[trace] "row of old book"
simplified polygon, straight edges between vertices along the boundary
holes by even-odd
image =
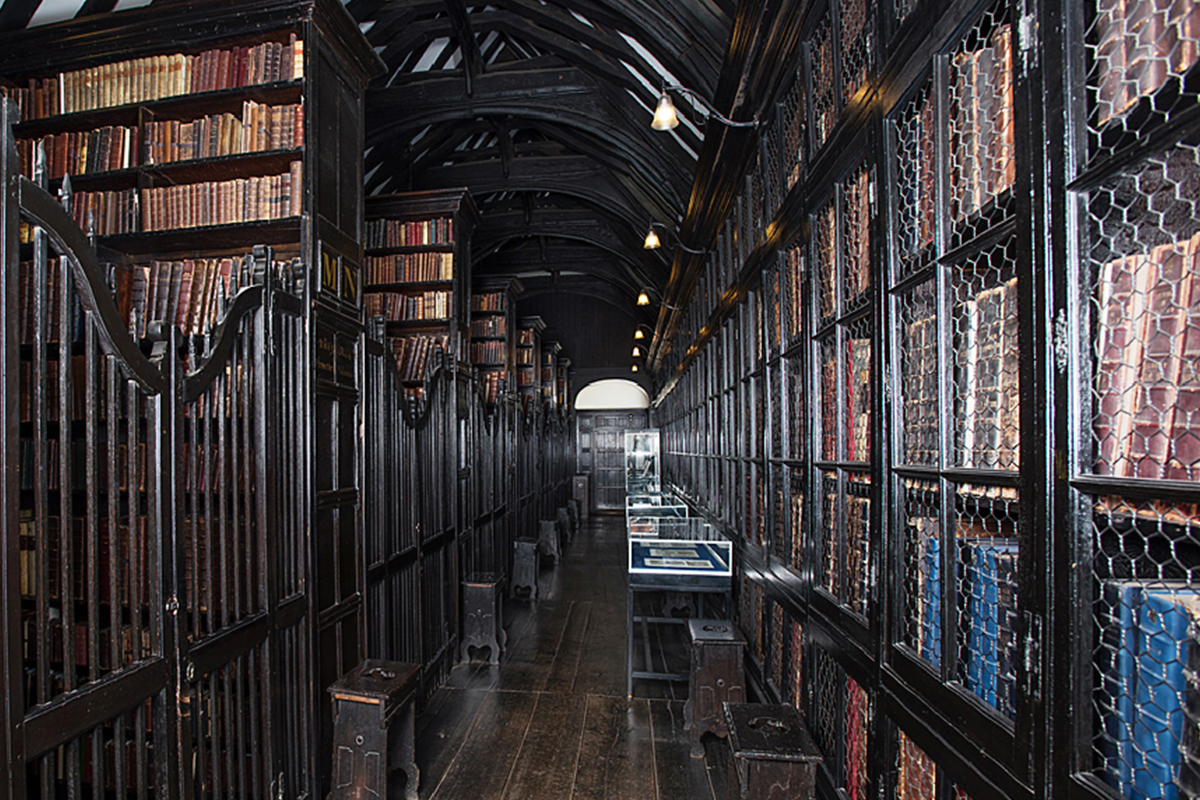
[[[506,342],[499,340],[492,340],[488,341],[475,341],[470,343],[470,360],[473,365],[497,365],[506,363],[507,353],[507,347]]]
[[[1100,266],[1096,298],[1098,315],[1093,429],[1096,445],[1094,472],[1099,475],[1130,478],[1151,478],[1200,482],[1200,233],[1183,242],[1161,244],[1144,253],[1118,257]]]
[[[988,36],[986,47],[961,52],[954,55],[951,62],[950,134],[951,216],[956,220],[967,218],[983,211],[1011,187],[1015,179],[1015,129],[1013,113],[1014,85],[1012,34],[1011,24],[999,24]],[[932,174],[923,174],[921,180],[932,179]],[[935,135],[931,127],[927,135]],[[927,190],[921,197],[931,196]]]
[[[1096,124],[1101,125],[1124,115],[1134,107],[1140,98],[1152,95],[1173,76],[1182,76],[1194,66],[1200,53],[1200,6],[1191,0],[1102,0],[1097,3],[1090,38],[1094,46],[1091,69],[1092,83],[1096,88]]]
[[[503,292],[491,292],[493,293],[473,294],[471,298],[471,311],[496,311],[498,312],[507,310],[507,305],[506,294]]]
[[[986,288],[956,306],[954,314],[955,341],[954,370],[954,457],[958,466],[966,468],[1016,470],[1020,462],[1019,329],[1017,281],[1014,277],[998,285]],[[901,372],[904,433],[902,455],[905,463],[921,465],[938,464],[940,432],[937,319],[930,314],[905,323]]]
[[[389,339],[401,381],[419,381],[424,380],[432,353],[439,349],[445,351],[448,344],[448,335],[444,334],[434,335],[420,334],[411,336],[393,337]]]
[[[391,321],[448,319],[452,304],[452,294],[447,291],[427,291],[422,293],[411,295],[393,292],[374,292],[364,295],[364,310],[367,318],[381,316]]]
[[[153,101],[169,97],[283,81],[302,80],[304,75],[304,42],[291,33],[289,42],[266,42],[252,46],[235,46],[229,49],[212,49],[193,55],[178,53],[139,58],[71,71],[41,80],[30,80],[26,87],[4,89],[4,93],[16,101],[25,120]]]
[[[143,134],[145,164],[158,164],[272,150],[301,148],[304,144],[304,113],[302,104],[269,105],[245,99],[240,117],[231,113],[215,114],[190,121],[170,120],[146,122]]]
[[[495,404],[498,400],[500,393],[506,389],[507,379],[507,372],[501,368],[497,370],[490,370],[483,372],[481,376],[484,386],[486,403],[491,404]]]
[[[398,247],[453,243],[454,239],[453,218],[446,217],[415,221],[406,221],[389,219],[367,220],[365,230],[364,247],[377,249]]]
[[[299,216],[303,205],[303,187],[300,161],[293,161],[288,173],[145,189],[141,190],[141,222],[143,231],[152,231],[273,220]]]
[[[471,323],[471,335],[474,337],[505,337],[507,332],[507,319],[503,316],[491,316],[474,319]]]
[[[367,256],[366,261],[366,279],[369,284],[386,284],[404,282],[417,282],[448,281],[453,279],[454,263],[453,252],[422,252],[420,253],[396,254],[381,256]]]

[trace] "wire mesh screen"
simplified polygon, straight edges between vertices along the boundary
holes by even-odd
[[[895,191],[896,246],[900,268],[900,277],[907,276],[929,260],[933,250],[936,226],[936,121],[931,82],[927,81],[911,100],[904,104],[895,120]]]
[[[863,301],[871,283],[870,200],[870,169],[864,164],[848,178],[842,193],[843,217],[843,300],[847,309]]]
[[[1135,141],[1147,131],[1174,117],[1185,108],[1195,105],[1200,81],[1195,67],[1200,46],[1200,6],[1186,0],[1099,0],[1088,4],[1089,22],[1085,37],[1090,101],[1088,128],[1091,154],[1098,156],[1109,154]]]
[[[867,800],[870,783],[870,776],[868,770],[868,751],[871,708],[869,692],[858,684],[853,678],[847,677],[846,682],[845,771],[845,791],[850,800]]]
[[[770,487],[772,504],[771,535],[772,547],[775,554],[783,563],[790,563],[790,556],[789,543],[787,532],[788,522],[787,491],[788,487],[784,467],[773,464],[770,468]]]
[[[937,800],[938,775],[936,766],[930,757],[903,732],[899,730],[897,738],[896,769],[896,800]]]
[[[784,281],[787,303],[785,328],[788,343],[793,342],[801,337],[804,327],[803,280],[805,268],[804,255],[804,248],[799,245],[788,250],[786,254],[786,269]]]
[[[967,689],[1011,719],[1015,717],[1015,693],[1017,665],[1018,597],[1018,498],[1015,490],[964,484],[956,486],[955,536],[957,548],[956,597],[959,622],[957,636],[959,678]]]
[[[963,39],[960,48],[952,55],[950,69],[950,209],[954,224],[951,247],[955,247],[973,238],[1005,213],[1005,204],[1015,178],[1013,99],[1013,42],[1006,4],[1002,3],[993,7]]]
[[[816,272],[817,307],[820,320],[824,320],[838,311],[837,294],[838,279],[837,272],[837,227],[836,206],[832,199],[824,204],[813,217],[813,260]]]
[[[848,461],[867,463],[871,461],[872,441],[871,427],[872,409],[871,375],[872,369],[872,338],[873,328],[868,317],[860,317],[846,327],[843,337],[845,381],[842,405],[844,416],[844,458]]]
[[[845,718],[845,697],[847,678],[841,666],[820,645],[814,645],[810,652],[812,683],[812,709],[809,715],[811,736],[824,757],[823,765],[829,771],[833,784],[839,786],[843,783],[842,769],[845,763],[840,759]]]
[[[837,352],[837,339],[835,330],[818,341],[818,348],[820,363],[820,392],[821,411],[820,415],[821,427],[821,458],[830,461],[837,460],[839,454],[838,440],[839,374]]]
[[[1010,237],[970,256],[952,269],[953,313],[955,424],[954,461],[961,467],[1015,470],[1020,465],[1019,348],[1015,239]]]
[[[909,465],[936,467],[939,463],[939,397],[937,301],[936,284],[928,279],[897,297],[900,324],[900,391],[902,406],[901,445],[898,462]]]
[[[771,626],[769,670],[769,681],[780,696],[785,696],[786,653],[790,632],[786,622],[787,616],[782,606],[773,600],[769,600]]]
[[[806,481],[802,470],[789,470],[791,484],[790,489],[790,508],[789,551],[785,561],[798,571],[802,568],[803,559],[805,491]]]
[[[1163,156],[1148,159],[1108,185],[1092,191],[1087,202],[1092,235],[1089,254],[1095,285],[1091,303],[1095,332],[1091,469],[1095,474],[1125,478],[1156,478],[1200,482],[1200,239],[1197,199],[1200,195],[1200,149],[1182,145]]]
[[[817,585],[835,598],[840,597],[841,577],[840,528],[838,479],[834,472],[821,472],[821,506],[822,516],[819,531],[819,561],[817,565]]]
[[[787,457],[794,460],[801,460],[805,458],[807,449],[805,444],[808,431],[806,424],[807,416],[806,398],[808,393],[807,384],[807,376],[802,368],[802,359],[797,356],[787,360],[786,386],[790,410],[787,422],[788,428],[788,448]]]
[[[1095,729],[1092,757],[1100,777],[1125,797],[1194,797],[1200,790],[1200,742],[1197,738],[1200,718],[1195,671],[1200,655],[1200,590],[1195,587],[1200,559],[1197,537],[1200,533],[1200,508],[1195,503],[1137,500],[1119,496],[1104,496],[1092,499],[1092,526],[1096,544],[1094,567],[1097,588],[1093,611],[1096,635],[1092,675]]]
[[[806,119],[805,96],[803,74],[797,74],[793,84],[783,100],[778,119],[778,124],[774,127],[779,131],[781,150],[781,170],[785,179],[785,189],[790,190],[800,179],[803,173],[805,162],[805,139]]]
[[[865,0],[839,0],[839,11],[841,70],[844,101],[848,102],[866,82],[871,66],[871,60],[874,13],[873,4]]]
[[[941,663],[942,599],[942,573],[939,501],[938,483],[926,480],[906,479],[904,483],[903,555],[904,559],[903,590],[903,614],[901,640],[922,658],[936,666]]]
[[[851,610],[866,617],[869,605],[872,564],[871,538],[870,473],[848,473],[846,480],[846,493],[844,513],[845,553],[845,605]]]
[[[802,713],[805,713],[804,649],[803,627],[799,622],[792,620],[787,628],[788,644],[787,686],[785,690],[784,699]]]
[[[837,119],[837,85],[836,81],[832,22],[830,12],[826,10],[808,41],[809,85],[811,89],[812,115],[811,132],[813,153],[819,151],[831,132]]]

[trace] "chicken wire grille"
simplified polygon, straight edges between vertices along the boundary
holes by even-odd
[[[936,286],[933,280],[926,280],[897,297],[900,322],[900,391],[902,406],[901,448],[897,456],[900,463],[919,466],[937,466],[939,462],[939,406],[937,298]]]
[[[789,191],[800,179],[803,173],[805,162],[805,116],[806,112],[803,74],[797,74],[796,78],[781,104],[779,116],[779,124],[773,127],[780,137],[781,171],[785,178],[784,189]]]
[[[870,476],[866,473],[848,473],[846,483],[846,493],[844,513],[845,550],[845,605],[852,611],[864,617],[867,615],[870,598],[871,572],[872,568]]]
[[[848,103],[866,82],[871,68],[871,40],[873,36],[874,6],[866,0],[842,0],[839,5],[840,45],[842,84],[844,101]]]
[[[1195,68],[1200,47],[1200,6],[1189,0],[1099,0],[1088,4],[1085,43],[1089,105],[1087,126],[1090,155],[1097,157],[1112,154],[1135,142],[1150,130],[1172,119],[1185,109],[1195,105],[1200,84],[1200,74]]]
[[[933,253],[936,228],[936,186],[937,182],[935,106],[931,95],[932,83],[928,80],[901,109],[895,120],[895,208],[896,230],[895,246],[897,250],[900,278],[907,277],[929,261]]]
[[[839,378],[836,330],[818,340],[818,348],[820,364],[821,436],[821,458],[830,461],[837,460],[839,454],[838,447],[838,418]]]
[[[872,342],[873,326],[868,317],[859,317],[844,327],[844,382],[842,404],[844,411],[844,458],[848,461],[864,463],[870,462],[872,449]]]
[[[940,508],[938,483],[925,480],[905,479],[903,490],[903,551],[904,561],[901,641],[933,666],[941,664],[942,618],[942,567],[940,525]]]
[[[838,482],[835,472],[821,472],[822,514],[820,533],[820,555],[817,567],[817,585],[835,598],[840,597],[841,577],[841,561],[839,527],[839,501]]]
[[[1015,719],[1019,598],[1018,572],[1020,551],[1018,539],[1019,502],[1016,490],[963,483],[956,486],[955,538],[957,563],[954,591],[957,602],[958,623],[956,637],[958,653],[958,676],[964,687],[1011,719]]]
[[[1016,175],[1014,141],[1013,96],[1013,42],[1006,4],[998,4],[984,14],[976,26],[967,33],[950,59],[949,136],[950,212],[953,224],[950,247],[954,248],[974,238],[1007,214],[1007,204]]]
[[[837,294],[838,279],[837,268],[837,221],[835,204],[830,198],[813,217],[813,258],[816,271],[817,295],[819,319],[824,320],[838,311]]]
[[[812,673],[813,712],[809,717],[816,723],[811,726],[810,733],[824,757],[824,765],[830,772],[835,784],[839,786],[842,782],[839,757],[841,733],[845,719],[843,709],[847,680],[844,670],[820,645],[814,645],[809,653]]]
[[[811,131],[813,152],[818,152],[832,131],[837,119],[837,105],[833,40],[833,30],[830,13],[826,10],[808,41],[808,51],[812,105],[812,120]]]
[[[1087,205],[1091,238],[1088,254],[1094,284],[1090,299],[1093,320],[1092,453],[1090,468],[1094,474],[1122,478],[1159,478],[1200,483],[1200,241],[1200,219],[1195,198],[1200,197],[1200,149],[1182,144],[1161,156],[1149,158],[1088,194]]]
[[[1193,797],[1200,793],[1200,696],[1195,671],[1200,660],[1200,590],[1195,586],[1200,550],[1196,543],[1200,528],[1197,504],[1132,498],[1114,495],[1091,498],[1095,583],[1092,686],[1094,736],[1091,752],[1096,773],[1120,794],[1127,797]]]
[[[1018,313],[1016,244],[1015,237],[1008,237],[973,254],[951,268],[951,280],[954,304],[951,322],[954,347],[954,463],[965,468],[1016,470],[1020,464],[1019,317]]]
[[[843,217],[843,287],[845,308],[851,308],[866,299],[866,294],[871,284],[871,253],[870,229],[871,213],[870,190],[870,169],[864,164],[847,179],[842,193]]]
[[[896,764],[896,787],[895,796],[896,800],[937,800],[938,775],[936,766],[932,759],[903,732],[899,731],[897,737]]]

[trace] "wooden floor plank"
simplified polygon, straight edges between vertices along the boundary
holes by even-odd
[[[508,800],[564,800],[570,796],[574,779],[587,703],[586,696],[560,693],[544,693],[539,695],[529,730],[513,769],[504,797]]]
[[[568,692],[573,691],[576,676],[589,627],[592,602],[586,601],[577,604],[565,629],[543,689],[547,692]]]
[[[650,700],[649,704],[651,715],[655,753],[655,761],[659,800],[715,800],[707,772],[705,759],[691,759],[689,732],[684,729],[684,702],[676,700]]]
[[[650,800],[656,796],[653,744],[651,735],[649,702],[642,699],[627,700],[617,697],[591,696],[587,699],[587,712],[580,747],[572,800]]]
[[[536,701],[536,695],[526,692],[489,691],[479,708],[467,737],[440,783],[429,797],[435,800],[500,800],[514,763],[524,741]]]
[[[565,633],[569,629],[576,614],[576,602],[559,602],[553,606],[533,624],[520,641],[513,643],[502,662],[503,666],[496,687],[502,690],[542,691]]]
[[[418,718],[416,729],[416,760],[421,773],[421,793],[424,798],[437,784],[450,766],[466,738],[476,714],[489,693],[482,691],[472,691],[443,688],[435,693],[429,704]]]

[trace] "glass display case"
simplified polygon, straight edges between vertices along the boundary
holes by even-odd
[[[626,489],[628,495],[659,492],[660,488],[659,456],[660,452],[659,432],[654,430],[626,432],[625,438]]]

